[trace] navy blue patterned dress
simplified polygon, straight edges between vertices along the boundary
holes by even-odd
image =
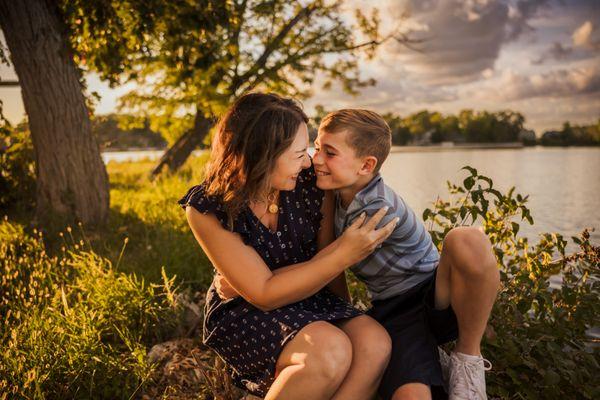
[[[300,329],[314,321],[332,321],[358,316],[361,312],[325,288],[307,299],[267,312],[262,311],[240,297],[221,301],[213,285],[207,291],[203,336],[203,342],[225,360],[236,385],[263,398],[274,380],[276,362],[285,344],[293,338]],[[300,173],[294,190],[280,192],[277,232],[273,232],[263,225],[249,208],[245,207],[233,223],[233,231],[239,234],[245,244],[253,247],[271,270],[311,259],[317,253],[317,235],[322,217],[321,210],[324,193],[316,187],[316,175],[312,166]],[[205,188],[202,184],[191,188],[178,203],[184,208],[189,205],[201,212],[214,214],[224,227],[228,230],[228,220],[222,204],[216,198],[205,195]]]

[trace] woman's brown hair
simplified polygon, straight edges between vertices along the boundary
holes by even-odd
[[[207,195],[217,196],[223,203],[228,214],[231,228],[234,220],[246,203],[251,200],[258,200],[270,187],[269,177],[274,168],[276,160],[292,143],[302,122],[308,123],[308,118],[296,101],[273,94],[251,93],[240,97],[219,121],[213,140],[210,160],[207,166],[205,182]]]

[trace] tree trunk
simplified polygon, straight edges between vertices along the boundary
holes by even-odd
[[[109,204],[108,178],[97,143],[92,135],[90,120],[79,80],[79,74],[69,52],[57,4],[49,0],[0,0],[0,22],[21,87],[24,106],[27,114],[36,156],[37,187],[36,219],[41,223],[57,217],[64,222],[105,223],[108,214]]]
[[[157,166],[151,171],[151,179],[155,178],[163,171],[164,167],[173,172],[178,170],[185,162],[190,155],[202,142],[214,124],[214,119],[205,117],[202,112],[197,112],[194,122],[194,127],[181,136],[162,156]]]

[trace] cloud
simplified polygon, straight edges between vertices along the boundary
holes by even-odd
[[[409,107],[418,107],[422,108],[431,105],[451,102],[458,99],[458,92],[452,87],[432,87],[407,78],[404,71],[396,66],[378,63],[370,68],[370,74],[377,77],[377,82],[375,86],[361,89],[359,96],[351,96],[344,92],[339,84],[335,83],[330,90],[324,91],[316,87],[313,89],[314,93],[313,97],[304,102],[305,106],[309,110],[317,104],[321,104],[327,109],[334,109],[359,106],[384,112],[388,111],[403,112]]]
[[[512,101],[540,97],[547,97],[552,98],[573,96],[587,94],[600,95],[600,68],[594,65],[568,69],[560,69],[528,76],[510,71],[506,71],[497,82],[484,88],[478,89],[478,97],[503,101]]]
[[[408,72],[417,75],[422,82],[437,85],[456,84],[480,79],[482,72],[493,67],[506,36],[505,26],[508,22],[508,6],[500,1],[462,1],[454,0],[432,1],[416,1],[408,2],[407,7],[412,19],[420,24],[421,29],[412,32],[411,37],[424,41],[418,46],[420,53],[397,44],[389,47],[383,57],[391,57],[404,66]]]
[[[579,59],[583,59],[593,57],[597,54],[600,49],[600,40],[593,38],[594,29],[593,24],[588,20],[575,29],[571,36],[572,40],[572,45],[564,45],[560,42],[556,41],[548,48],[543,52],[539,58],[532,61],[532,64],[539,65],[549,61],[558,61]]]
[[[506,38],[508,41],[515,40],[524,33],[529,32],[535,29],[529,24],[529,20],[536,16],[539,10],[549,6],[549,0],[520,0],[513,4],[509,4],[509,14],[510,18],[507,25],[507,34]]]
[[[528,22],[550,7],[549,0],[521,0],[517,1],[501,0],[405,0],[396,3],[396,7],[406,10],[411,17],[407,23],[411,24],[412,30],[410,37],[424,41],[417,46],[420,53],[396,43],[386,47],[386,52],[381,56],[394,59],[422,82],[432,85],[455,85],[479,80],[488,76],[493,69],[503,47],[513,42],[525,33],[535,29]]]
[[[569,56],[573,54],[573,48],[570,46],[564,46],[559,42],[555,42],[546,50],[545,50],[539,58],[532,61],[532,64],[539,65],[544,63],[550,60],[564,60],[569,58]]]
[[[592,37],[594,31],[594,27],[591,21],[588,20],[575,30],[572,35],[573,45],[576,47],[580,47],[596,51],[600,49],[600,40]]]

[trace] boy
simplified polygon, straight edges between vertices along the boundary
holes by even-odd
[[[336,191],[335,232],[338,237],[363,211],[370,215],[386,205],[390,208],[381,225],[396,217],[400,218],[395,230],[382,246],[365,259],[351,268],[357,277],[366,283],[373,306],[368,313],[386,328],[392,339],[392,353],[390,362],[380,385],[379,392],[383,399],[428,399],[440,392],[443,383],[437,345],[458,339],[450,358],[449,399],[485,399],[485,370],[491,369],[491,364],[480,356],[480,344],[499,286],[499,274],[491,245],[486,235],[476,228],[466,227],[455,228],[445,237],[441,258],[423,224],[401,198],[383,183],[379,170],[391,149],[391,130],[382,117],[369,110],[347,109],[330,113],[322,120],[315,144],[316,152],[313,159],[319,189]]]

